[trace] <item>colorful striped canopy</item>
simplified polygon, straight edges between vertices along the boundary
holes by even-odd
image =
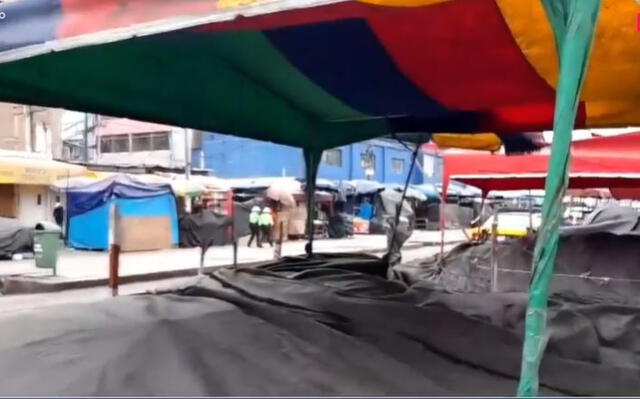
[[[372,0],[350,1],[320,0],[18,0],[0,4],[0,100],[66,108],[222,132],[317,150],[392,133],[460,132],[496,132],[502,137],[551,128],[558,68],[553,31],[540,0]],[[640,37],[635,28],[640,6],[631,0],[604,0],[591,62],[576,121],[576,127],[614,127],[640,123],[640,109],[636,106],[640,93]]]

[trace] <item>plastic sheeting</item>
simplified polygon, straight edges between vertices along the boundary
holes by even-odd
[[[164,0],[160,6],[148,0],[131,4],[102,0],[87,5],[77,1],[23,1],[1,3],[0,11],[10,16],[0,26],[0,100],[64,107],[245,136],[317,151],[388,134],[414,132],[495,132],[507,139],[526,131],[540,131],[551,126],[555,84],[554,57],[549,25],[537,0],[506,2],[497,0],[397,1],[368,1],[299,0],[294,3],[286,1]],[[614,90],[599,91],[581,104],[580,125],[613,123],[604,116],[613,114],[617,123],[638,121],[636,113],[624,114],[632,96],[617,83]],[[628,10],[611,0],[614,17],[602,26],[609,28]],[[634,70],[634,47],[623,46],[626,71]],[[616,30],[604,42],[628,44],[627,32]],[[608,68],[594,75],[594,86],[610,84]],[[236,92],[239,103],[226,103],[223,93]],[[591,111],[590,104],[604,105],[608,112]],[[409,28],[405,32],[396,30],[398,20]],[[463,25],[459,15],[470,15]],[[174,54],[166,60],[162,54]],[[156,95],[160,86],[164,95]]]
[[[180,230],[180,247],[194,247],[207,248],[211,246],[221,246],[233,243],[233,237],[231,227],[233,221],[234,225],[233,233],[236,238],[250,235],[249,224],[249,217],[250,209],[256,204],[262,204],[262,201],[255,200],[251,200],[244,203],[234,202],[233,217],[207,210],[201,212],[196,214],[188,214],[181,217],[179,222]]]
[[[427,280],[408,285],[399,280],[386,280],[387,264],[372,256],[330,255],[307,258],[289,258],[254,269],[225,269],[164,294],[121,297],[93,304],[66,305],[0,316],[0,351],[1,395],[84,396],[206,396],[314,396],[404,395],[409,396],[512,395],[517,383],[526,295],[522,294],[452,294],[435,289]],[[637,324],[635,306],[585,306],[566,301],[552,302],[551,342],[541,370],[542,395],[628,395],[640,391],[640,382],[631,357],[624,365],[616,353],[627,354],[638,339],[631,333]],[[600,345],[596,339],[601,333],[608,341]],[[605,349],[595,361],[599,347]]]
[[[143,183],[127,175],[119,174],[96,182],[83,185],[75,185],[67,190],[67,209],[69,217],[73,217],[105,205],[109,201],[114,198],[133,199],[150,198],[165,195],[173,196],[171,185]]]
[[[640,211],[629,207],[624,207],[616,205],[611,205],[606,207],[598,208],[586,217],[582,225],[566,227],[561,230],[561,234],[569,236],[594,234],[595,233],[605,233],[612,234],[617,236],[630,235],[640,236]]]
[[[16,219],[0,217],[0,258],[6,258],[11,257],[14,253],[29,252],[33,251],[34,226],[27,226]]]
[[[205,249],[214,245],[224,245],[229,242],[230,228],[232,222],[231,218],[225,215],[221,215],[210,211],[204,211],[199,213],[183,215],[179,220],[180,232],[180,246],[188,248],[191,247],[199,247]]]
[[[640,186],[640,167],[634,155],[640,150],[640,133],[630,133],[616,136],[595,138],[573,142],[571,146],[572,158],[570,168],[569,188],[581,188],[588,189],[606,187],[614,191],[637,188]],[[535,154],[514,156],[507,156],[500,154],[484,154],[471,152],[461,153],[444,153],[444,173],[452,179],[481,188],[485,192],[504,190],[543,189],[548,169],[549,149],[545,149]],[[626,198],[622,193],[618,198]]]

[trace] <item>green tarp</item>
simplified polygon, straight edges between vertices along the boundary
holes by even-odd
[[[538,391],[538,371],[546,344],[547,336],[546,332],[548,289],[553,273],[559,239],[559,226],[562,218],[563,202],[569,179],[570,147],[581,87],[586,73],[593,36],[600,7],[600,0],[543,0],[546,12],[554,30],[560,63],[559,85],[557,91],[552,148],[545,188],[542,222],[537,238],[532,265],[533,271],[525,325],[525,340],[518,396],[536,396]]]

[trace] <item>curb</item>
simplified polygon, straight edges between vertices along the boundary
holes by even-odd
[[[107,288],[109,279],[107,278],[66,280],[58,281],[52,280],[48,277],[5,276],[0,278],[0,295],[10,295],[44,293],[49,293],[67,290],[103,287]],[[199,269],[197,268],[190,268],[121,276],[120,279],[120,285],[166,279],[194,276],[198,274]],[[417,249],[429,246],[440,245],[440,242],[435,243],[429,242],[427,243],[414,243],[403,246],[403,249]],[[365,250],[349,252],[355,254],[383,254],[387,249],[376,249],[374,250]],[[211,273],[220,268],[233,266],[229,265],[211,266],[204,266],[204,273]],[[238,263],[238,267],[252,267],[270,260],[264,260],[266,261]],[[456,244],[456,242],[446,242],[445,245],[449,245]]]

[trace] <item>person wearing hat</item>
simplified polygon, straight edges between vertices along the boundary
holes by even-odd
[[[259,206],[254,206],[251,210],[249,217],[249,224],[251,235],[248,243],[248,247],[250,247],[254,239],[256,239],[257,247],[261,247],[260,229],[259,224],[261,211]]]
[[[261,243],[265,238],[272,248],[273,247],[272,232],[272,228],[274,224],[273,216],[269,207],[265,207],[260,214],[259,221],[260,233],[260,237],[259,242]]]

